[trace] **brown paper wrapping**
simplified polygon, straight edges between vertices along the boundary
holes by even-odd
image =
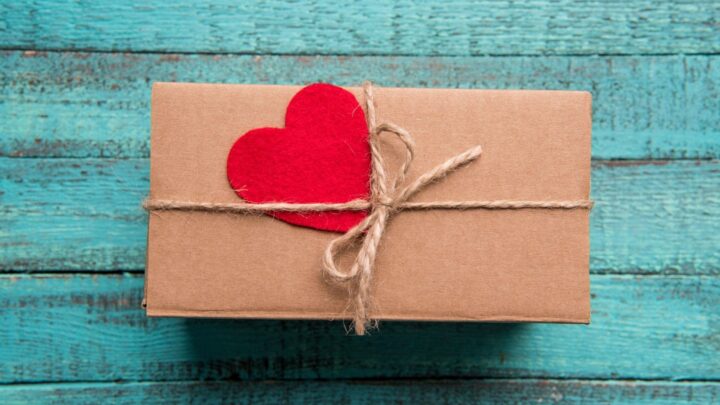
[[[393,216],[386,230],[374,270],[372,316],[378,319],[588,323],[590,315],[589,288],[589,211],[537,209],[507,210],[477,210],[404,211]],[[409,181],[443,161],[479,143],[484,147],[482,158],[421,192],[413,201],[526,200],[581,200],[590,198],[591,98],[588,92],[558,91],[515,91],[375,88],[378,122],[391,121],[409,130],[416,140],[416,159],[409,175]],[[319,262],[326,244],[338,234],[297,227],[266,216],[196,212],[158,211],[149,214],[148,250],[146,280],[146,308],[149,316],[303,319],[334,319],[350,317],[347,291],[324,281]],[[232,203],[241,201],[229,186],[225,171],[227,154],[236,139],[251,128],[283,126],[286,104],[301,87],[281,86],[156,83],[152,95],[151,199]],[[384,148],[386,159],[399,163],[403,149],[389,136]],[[363,105],[361,88],[349,88]]]

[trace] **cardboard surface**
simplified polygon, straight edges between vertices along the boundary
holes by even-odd
[[[440,210],[400,213],[393,217],[384,236],[374,271],[374,317],[380,319],[567,322],[588,323],[590,315],[589,278],[589,210]],[[375,88],[378,122],[391,121],[409,130],[417,142],[417,155],[408,180],[474,145],[483,145],[482,158],[421,192],[413,201],[478,200],[578,200],[590,198],[591,96],[585,92],[551,91],[513,91]],[[319,260],[326,244],[338,234],[298,227],[261,215],[239,215],[193,212],[162,211],[150,213],[145,297],[149,316],[235,317],[293,319],[349,318],[347,291],[323,281]],[[229,185],[225,171],[227,154],[237,137],[255,127],[282,127],[287,103],[301,87],[277,86],[158,83],[153,87],[152,106],[151,198],[217,202],[240,202]],[[383,149],[391,162],[399,163],[403,148],[389,135]],[[349,88],[364,106],[360,88]]]

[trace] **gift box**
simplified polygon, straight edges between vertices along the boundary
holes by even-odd
[[[155,83],[152,93],[151,163],[145,304],[148,316],[301,319],[403,320],[588,323],[590,316],[589,282],[589,209],[591,138],[591,96],[585,91],[556,91],[427,89],[370,87],[230,85],[220,84]],[[399,195],[416,181],[454,158],[456,166],[418,188],[406,199]],[[364,222],[371,222],[335,251],[327,246]]]

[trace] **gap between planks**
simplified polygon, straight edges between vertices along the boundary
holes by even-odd
[[[611,52],[579,53],[538,54],[504,53],[473,53],[460,55],[449,53],[434,53],[430,55],[419,53],[341,53],[291,52],[287,53],[277,52],[243,52],[221,51],[193,51],[171,50],[148,50],[114,49],[110,50],[91,48],[46,48],[24,47],[0,47],[0,51],[34,53],[76,53],[99,54],[138,55],[169,55],[190,56],[194,55],[205,56],[257,56],[280,57],[310,57],[314,56],[331,57],[413,57],[421,58],[426,57],[459,58],[477,57],[510,58],[585,57],[625,57],[629,56],[646,57],[691,56],[713,56],[720,55],[720,52],[667,52],[645,53],[629,52],[625,53]]]
[[[635,383],[650,385],[656,383],[671,383],[692,385],[709,384],[717,384],[720,389],[720,379],[629,378],[625,377],[612,378],[580,377],[568,377],[556,376],[549,378],[525,377],[494,377],[484,378],[456,376],[454,377],[430,377],[426,378],[416,377],[395,377],[389,378],[379,377],[328,379],[306,379],[298,378],[255,380],[231,379],[203,380],[172,379],[168,380],[148,380],[144,379],[132,380],[121,379],[110,381],[103,380],[53,381],[54,380],[23,382],[0,382],[0,388],[13,386],[17,387],[26,386],[65,386],[70,387],[80,385],[99,385],[97,386],[120,384],[184,384],[223,383],[244,382],[254,384],[280,384],[303,383],[350,383],[367,384],[378,383],[383,384],[408,383],[479,382],[487,383],[500,382],[539,383],[568,383],[591,384],[604,384],[608,383],[631,384]]]

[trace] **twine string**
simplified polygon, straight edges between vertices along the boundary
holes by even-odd
[[[143,205],[146,210],[204,211],[218,213],[246,214],[250,213],[289,212],[368,211],[368,215],[358,224],[329,243],[322,257],[322,270],[329,279],[348,288],[353,308],[353,323],[356,334],[363,335],[375,324],[370,315],[373,268],[381,240],[390,217],[397,212],[403,210],[456,209],[591,209],[594,202],[587,200],[527,200],[456,201],[408,202],[410,198],[430,184],[444,178],[454,171],[478,159],[482,153],[482,148],[478,145],[449,159],[420,176],[408,185],[402,188],[414,157],[415,142],[409,132],[393,123],[376,123],[376,109],[372,84],[366,81],[363,85],[366,105],[366,118],[368,126],[371,157],[370,200],[354,200],[343,203],[290,203],[284,202],[252,203],[219,203],[153,199],[147,199]],[[380,149],[380,136],[386,133],[394,134],[402,143],[405,149],[404,160],[393,181],[388,182],[388,169]],[[340,255],[359,244],[359,249],[351,265],[346,269],[341,269],[338,263]]]
[[[370,213],[363,221],[343,235],[330,242],[322,258],[322,269],[335,282],[348,285],[352,298],[354,310],[353,322],[356,334],[363,335],[371,324],[368,312],[371,304],[370,295],[373,267],[380,243],[390,216],[396,211],[399,206],[427,185],[446,176],[452,171],[477,159],[482,154],[482,148],[478,145],[458,155],[429,171],[402,189],[397,189],[404,181],[413,160],[415,144],[412,137],[405,129],[390,123],[376,124],[375,105],[372,85],[367,81],[363,86],[365,96],[372,166],[371,173],[371,201]],[[405,158],[393,182],[388,182],[386,163],[380,150],[380,136],[384,133],[391,133],[401,140],[405,148]],[[363,241],[351,266],[345,271],[339,269],[337,262],[340,255],[354,245],[359,238]]]

